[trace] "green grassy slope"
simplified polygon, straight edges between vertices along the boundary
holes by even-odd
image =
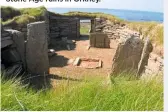
[[[35,92],[30,89],[26,89],[26,87],[21,85],[18,81],[11,81],[13,80],[5,81],[2,78],[1,89],[1,106],[2,110],[163,110],[163,86],[162,81],[157,80],[160,78],[156,77],[151,80],[128,80],[128,78],[122,77],[118,77],[113,79],[112,84],[108,84],[107,81],[98,80],[84,81],[74,86],[68,84],[68,82],[56,89],[52,89],[44,91]]]
[[[42,17],[45,11],[47,11],[47,9],[46,8],[42,6],[43,7],[31,8],[26,8],[16,9],[11,7],[7,7],[3,6],[2,8],[1,6],[1,10],[3,10],[2,13],[3,16],[7,18],[7,17],[9,18],[4,20],[2,19],[1,21],[3,25],[8,25],[13,24],[21,26],[21,25],[25,25],[31,22],[39,21]],[[7,14],[13,15],[14,16],[10,17],[4,15],[9,15]],[[16,12],[16,10],[19,14],[17,15],[12,13]]]

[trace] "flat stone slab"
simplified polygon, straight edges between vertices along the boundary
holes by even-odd
[[[76,58],[73,64],[75,66],[84,68],[91,69],[101,68],[102,66],[102,61],[100,59],[94,58],[78,58],[80,57]]]
[[[74,66],[78,66],[79,62],[80,62],[80,58],[78,58],[80,57],[76,58],[73,64]]]

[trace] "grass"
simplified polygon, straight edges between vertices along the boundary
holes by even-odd
[[[19,25],[19,26],[27,24],[31,22],[35,22],[36,21],[35,17],[25,14],[23,15],[17,16],[12,19],[11,19],[7,21],[6,21],[2,23],[7,25],[8,23],[8,25],[13,24]]]
[[[20,13],[19,9],[16,9],[12,7],[6,6],[2,6],[1,9],[1,14],[3,21],[7,21],[8,19],[12,19],[13,17],[21,15],[21,11]]]
[[[30,16],[34,16],[32,17],[39,18],[41,16],[43,16],[44,11],[48,11],[47,10],[45,7],[41,6],[42,7],[32,8],[24,8],[20,9],[21,13],[24,14],[28,14]]]
[[[105,80],[101,80],[93,79],[89,81],[83,81],[78,84],[74,85],[69,85],[67,81],[56,89],[52,89],[48,90],[35,92],[31,89],[29,89],[25,86],[21,85],[18,80],[10,80],[6,81],[2,79],[1,84],[1,88],[2,92],[1,97],[1,106],[2,110],[58,110],[62,110],[60,111],[67,110],[142,110],[163,110],[163,86],[162,81],[157,80],[161,77],[155,77],[149,80],[129,80],[129,78],[120,76],[120,77],[113,78],[111,79],[113,83],[106,83],[110,81]]]
[[[1,8],[5,11],[2,12],[2,16],[3,15],[13,14],[13,16],[11,17],[6,16],[8,17],[8,19],[2,20],[2,24],[5,25],[15,24],[15,25],[19,26],[24,25],[22,26],[26,25],[31,22],[40,21],[42,18],[45,11],[47,11],[47,9],[46,8],[42,6],[43,7],[31,8],[25,8],[17,9],[10,7],[3,7]],[[16,11],[20,13],[17,16],[16,14],[14,15],[13,12],[17,12]],[[9,12],[11,13],[8,13]]]
[[[163,24],[162,24],[155,22],[128,22],[128,24],[127,24],[129,28],[133,30],[138,31],[142,34],[143,34],[144,37],[150,37],[151,41],[152,41],[159,45],[163,45],[163,36],[164,38],[163,33]]]
[[[91,28],[91,24],[89,23],[80,23],[80,34],[89,35],[89,31]]]

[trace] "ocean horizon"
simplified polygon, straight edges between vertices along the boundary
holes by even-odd
[[[145,11],[131,10],[115,9],[108,9],[92,8],[48,8],[48,10],[56,13],[62,13],[60,14],[66,13],[72,11],[88,12],[99,12],[113,15],[125,20],[130,21],[153,21],[161,23],[163,23],[163,13],[161,12],[155,12]]]

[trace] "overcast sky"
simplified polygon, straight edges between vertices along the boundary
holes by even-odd
[[[101,2],[97,3],[87,2],[89,3],[84,2],[86,3],[78,2],[74,2],[74,0],[70,0],[72,1],[71,3],[67,2],[51,2],[35,3],[31,2],[23,3],[9,3],[5,1],[7,0],[0,0],[2,1],[1,4],[4,5],[8,5],[20,8],[27,7],[35,7],[43,5],[50,8],[82,8],[101,8],[118,9],[122,9],[135,10],[150,11],[159,12],[163,12],[163,0],[101,0]],[[28,1],[30,0],[26,0]]]

